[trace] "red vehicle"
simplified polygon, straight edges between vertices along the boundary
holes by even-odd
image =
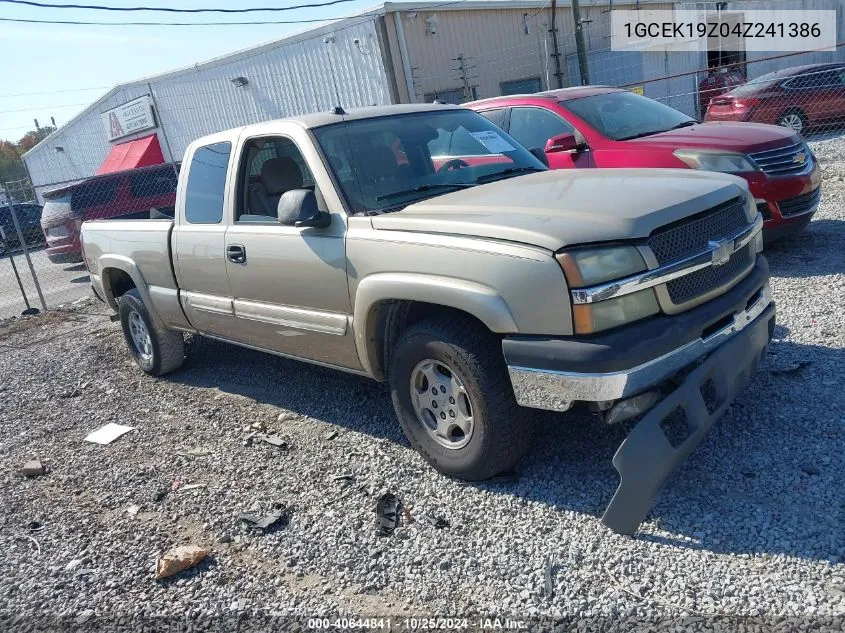
[[[52,263],[82,262],[82,253],[80,238],[80,228],[83,221],[116,217],[148,217],[152,209],[172,217],[175,202],[178,165],[166,164],[129,170],[91,178],[82,182],[46,193],[41,222],[47,244],[46,252]]]
[[[705,117],[705,121],[744,121],[777,124],[801,133],[808,128],[845,120],[845,63],[830,63],[800,66],[778,71],[761,76],[720,96],[711,99]]]
[[[733,173],[746,179],[764,220],[764,237],[770,241],[800,230],[808,224],[819,203],[821,178],[815,158],[806,144],[794,131],[770,125],[727,123],[701,123],[661,103],[618,88],[599,86],[584,86],[528,95],[499,97],[470,103],[466,106],[481,113],[534,153],[543,150],[552,169],[605,167],[616,168],[687,168]]]

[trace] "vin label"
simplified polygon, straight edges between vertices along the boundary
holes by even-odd
[[[614,9],[611,13],[611,50],[618,51],[690,52],[711,50],[760,52],[836,51],[836,10],[781,9],[777,10],[729,10],[685,9],[680,8],[675,10],[638,10]]]

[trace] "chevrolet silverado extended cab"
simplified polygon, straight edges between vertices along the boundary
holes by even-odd
[[[764,354],[774,326],[774,310],[762,248],[762,219],[743,179],[728,175],[676,170],[630,170],[550,171],[530,152],[479,114],[456,106],[413,105],[323,113],[247,126],[202,138],[188,146],[178,182],[175,219],[87,221],[82,227],[83,250],[95,293],[118,313],[129,350],[143,371],[156,375],[178,370],[184,359],[183,333],[190,332],[387,381],[400,425],[416,449],[441,472],[470,480],[483,480],[515,466],[533,438],[531,408],[565,412],[573,407],[593,410],[601,423],[633,426],[612,460],[622,480],[602,519],[616,532],[632,533],[643,520],[664,480],[695,447],[749,379]]]

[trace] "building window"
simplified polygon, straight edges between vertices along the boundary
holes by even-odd
[[[541,91],[541,81],[539,77],[523,79],[501,82],[500,87],[502,95],[531,94]]]
[[[188,175],[185,209],[186,221],[192,224],[216,224],[221,222],[223,213],[224,194],[228,164],[232,144],[228,142],[221,142],[197,148],[192,157]]]
[[[430,103],[436,100],[442,101],[446,103],[459,105],[468,101],[477,99],[477,86],[471,86],[471,99],[465,99],[464,90],[463,88],[452,89],[427,93],[424,96],[424,102]]]

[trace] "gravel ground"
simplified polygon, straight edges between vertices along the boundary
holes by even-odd
[[[109,321],[98,304],[0,325],[0,585],[0,630],[25,631],[51,617],[86,626],[107,619],[106,630],[126,630],[139,618],[161,617],[206,628],[214,621],[265,614],[375,616],[488,615],[530,620],[545,629],[555,621],[583,630],[615,629],[625,618],[686,625],[727,623],[727,631],[749,623],[761,628],[842,630],[845,607],[845,399],[841,386],[845,336],[845,140],[829,140],[813,145],[824,166],[824,200],[807,232],[769,250],[779,327],[760,373],[667,487],[634,538],[612,535],[598,520],[618,481],[609,460],[624,435],[588,420],[545,415],[537,446],[521,465],[518,480],[464,486],[432,471],[403,439],[383,385],[199,338],[191,338],[185,368],[164,380],[141,375],[125,352],[118,325]],[[212,552],[200,565],[169,580],[153,580],[155,558],[179,543],[207,546]],[[373,510],[382,492],[393,491],[409,509],[393,536],[376,537]],[[287,522],[264,535],[246,533],[237,514],[272,510],[276,503],[292,509]],[[86,434],[110,421],[138,428],[107,447],[82,442]],[[245,438],[260,425],[289,442],[287,451]],[[33,480],[19,476],[23,462],[38,456],[49,472]],[[179,456],[193,448],[210,452],[205,456]],[[180,482],[204,487],[171,490]],[[446,519],[448,527],[434,528],[436,518]]]

